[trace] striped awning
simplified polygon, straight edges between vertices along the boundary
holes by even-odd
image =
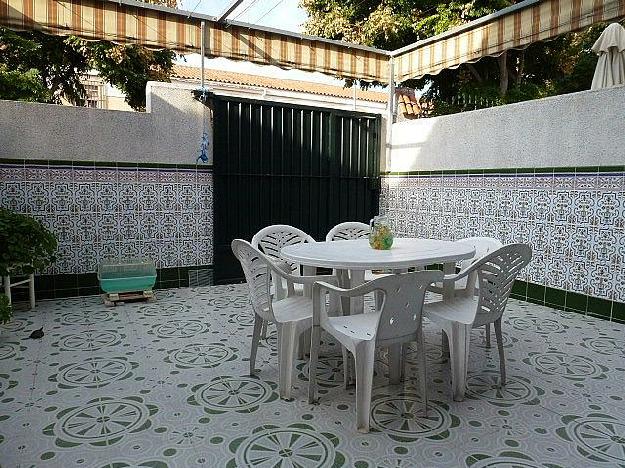
[[[485,56],[496,56],[509,49],[525,47],[531,43],[583,28],[594,23],[625,17],[625,0],[527,0],[453,30],[392,52],[342,42],[296,34],[237,22],[217,23],[214,18],[132,0],[0,0],[0,25],[16,30],[38,30],[48,34],[77,36],[91,40],[106,40],[122,43],[134,43],[156,48],[166,48],[179,52],[199,52],[201,48],[201,21],[205,22],[205,55],[319,72],[336,76],[382,82],[389,80],[389,55],[394,57],[394,77],[397,82],[438,73],[445,68],[455,68],[463,63],[474,62]]]
[[[88,40],[105,40],[123,43],[134,43],[156,48],[166,48],[180,52],[199,51],[201,46],[200,21],[195,18],[191,18],[178,14],[173,10],[135,2],[117,2],[106,0],[0,0],[0,25],[15,30],[35,30],[54,35],[75,35]]]
[[[201,48],[201,22],[205,21],[206,55],[319,72],[336,76],[385,82],[389,79],[388,52],[331,40],[290,34],[286,32],[239,23],[216,23],[212,17],[190,14],[180,10],[129,0],[114,1],[106,0],[0,0],[0,25],[15,30],[36,30],[53,35],[73,35],[90,40],[106,40],[121,43],[134,43],[153,48],[165,48],[180,52],[199,52]]]
[[[534,42],[549,39],[565,33],[572,32],[602,21],[614,20],[625,17],[625,0],[526,0],[518,4],[474,21],[454,30],[429,38],[393,52],[394,60],[394,73],[396,81],[401,82],[408,79],[437,74],[444,69],[455,68],[464,63],[474,62],[485,56],[496,56],[509,49],[522,48]]]
[[[258,29],[236,23],[222,24],[212,23],[206,30],[207,39],[206,44],[207,55],[224,57],[237,60],[244,60],[261,64],[269,64],[308,71],[317,71],[336,76],[361,79],[370,81],[389,82],[389,54],[383,51],[332,41],[326,41],[311,37],[288,36],[280,32],[269,29]]]

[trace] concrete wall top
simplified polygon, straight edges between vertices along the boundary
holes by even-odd
[[[430,170],[446,170],[480,168],[595,166],[623,165],[625,161],[625,85],[608,89],[587,91],[452,115],[402,122],[393,125],[390,170],[396,172]]]
[[[203,132],[207,130],[209,137],[209,161],[213,162],[213,131],[211,112],[202,104],[192,97],[191,91],[198,88],[198,83],[177,81],[173,83],[149,82],[146,89],[146,113],[120,111],[13,101],[0,101],[0,158],[21,159],[186,164],[194,164],[199,153]],[[352,110],[354,105],[353,100],[278,90],[264,90],[260,95],[258,89],[225,84],[210,87],[217,94],[224,96],[242,97],[274,102],[297,104]],[[356,104],[356,110],[383,114],[386,104],[361,101]]]
[[[179,84],[175,86],[165,83],[148,83],[147,94],[147,112],[125,112],[88,108],[13,101],[0,101],[0,158],[149,163],[194,164],[198,154],[204,127],[212,133],[212,126],[204,106],[193,98],[190,91],[197,86]],[[212,134],[208,138],[212,143]]]

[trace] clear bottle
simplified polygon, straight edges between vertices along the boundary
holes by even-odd
[[[379,250],[388,250],[392,247],[394,238],[387,216],[383,215],[379,215],[374,217],[370,222],[370,226],[371,230],[369,236],[369,241],[371,248]]]

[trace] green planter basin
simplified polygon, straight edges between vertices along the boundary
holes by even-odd
[[[142,262],[140,263],[118,264],[106,264],[100,265],[98,272],[98,277],[101,289],[107,293],[119,293],[138,292],[150,290],[154,287],[156,280],[156,270],[152,262]]]

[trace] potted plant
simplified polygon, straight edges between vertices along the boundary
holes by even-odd
[[[28,275],[44,269],[50,265],[55,259],[54,255],[57,248],[57,241],[55,236],[37,220],[30,216],[13,212],[9,210],[0,208],[0,256],[0,276],[23,275]]]
[[[0,293],[0,324],[4,324],[9,323],[11,319],[13,314],[12,307],[7,296],[4,294]]]

